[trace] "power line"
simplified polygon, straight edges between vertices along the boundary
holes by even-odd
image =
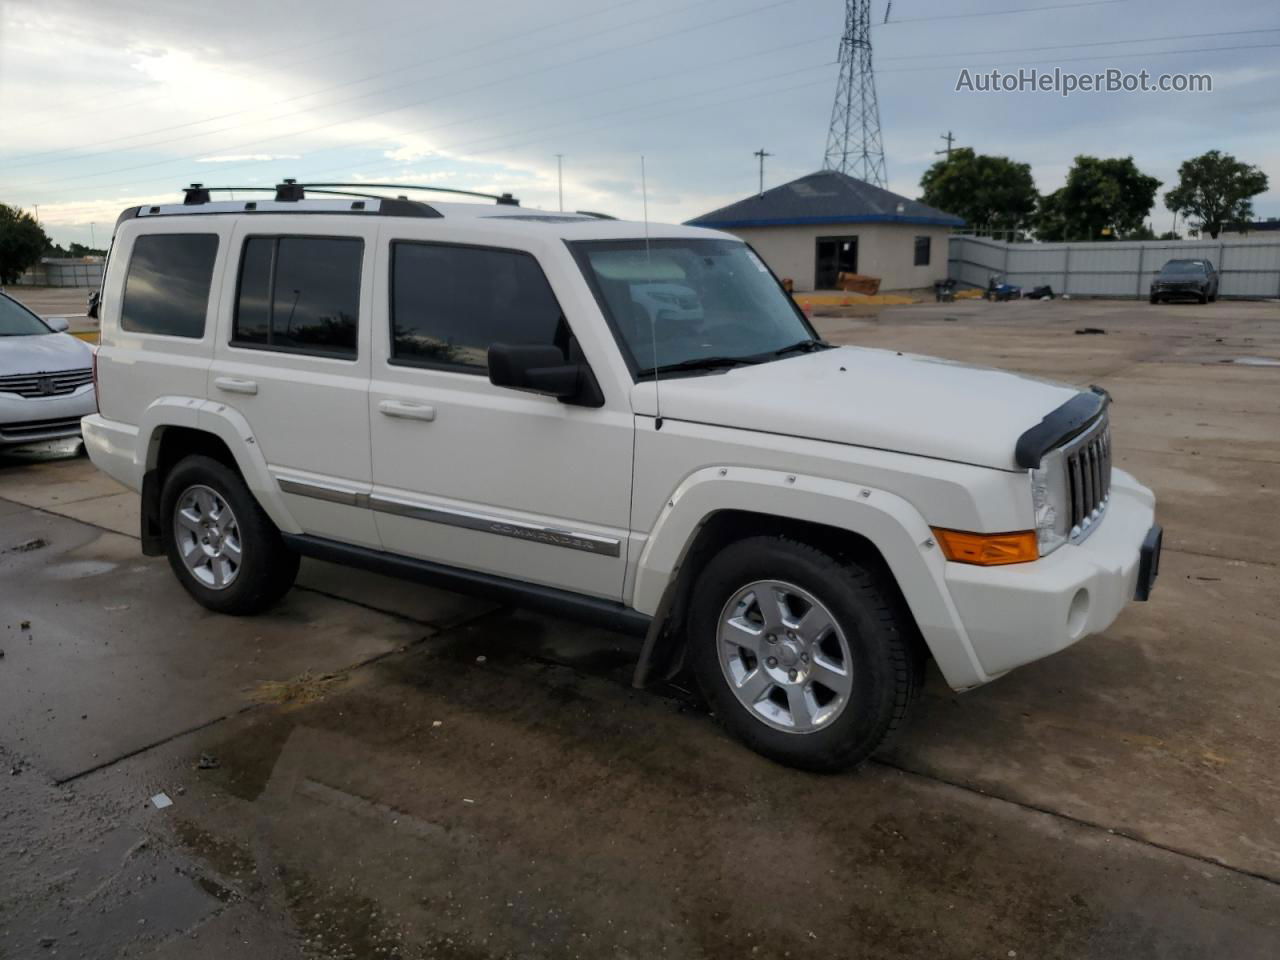
[[[696,30],[701,29],[795,2],[798,0],[773,0],[767,3],[723,17],[616,47],[594,52],[572,60],[555,62],[539,68],[497,78],[461,91],[436,96],[371,113],[365,113],[356,118],[362,121],[459,94],[525,79],[532,75],[558,69]],[[154,161],[69,177],[61,177],[26,185],[25,190],[154,167],[199,160],[199,153],[183,157]],[[350,123],[352,119],[343,119],[289,132],[217,148],[226,151],[239,150],[313,133]],[[202,137],[225,130],[196,135]],[[347,100],[362,99],[364,95]]]
[[[1260,29],[1218,32],[1105,41],[1089,41],[1048,46],[1007,48],[981,51],[964,51],[965,56],[979,56],[1026,52],[1038,52],[1051,50],[1118,45],[1153,42],[1169,42],[1185,40],[1195,40],[1216,37],[1247,35],[1270,32],[1280,32],[1280,28],[1264,28]],[[880,62],[927,59],[933,60],[944,54],[930,53],[877,58]]]
[[[1155,57],[1172,56],[1193,53],[1206,53],[1258,49],[1269,49],[1280,47],[1280,43],[1273,44],[1241,45],[1197,48],[1188,48],[1179,50],[1120,53],[1090,57],[1064,58],[1034,61],[1005,61],[998,63],[975,64],[969,63],[959,64],[896,68],[876,72],[889,73],[968,69],[980,70],[998,67],[1070,63],[1120,59],[1131,59],[1135,57]]]
[[[1007,15],[1113,4],[1127,2],[1127,0],[1080,0],[1080,2],[1065,3],[1035,7],[1029,7],[1000,10],[972,12],[934,16],[909,18],[900,18],[893,20],[892,24],[920,22],[927,22],[999,15]],[[882,26],[890,24],[882,23],[874,26]]]

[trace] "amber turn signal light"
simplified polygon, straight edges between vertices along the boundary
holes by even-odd
[[[1037,538],[1034,531],[994,534],[982,534],[937,528],[933,528],[933,532],[947,559],[956,562],[988,566],[1022,563],[1036,560],[1039,556]]]

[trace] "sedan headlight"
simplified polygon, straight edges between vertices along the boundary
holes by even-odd
[[[1047,555],[1067,541],[1070,533],[1069,493],[1064,450],[1059,448],[1044,455],[1039,468],[1030,471],[1037,540],[1041,557]]]

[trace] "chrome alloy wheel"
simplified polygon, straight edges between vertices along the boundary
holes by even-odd
[[[226,500],[210,487],[203,485],[193,485],[182,492],[175,505],[173,520],[173,534],[182,560],[189,572],[205,587],[212,590],[226,589],[236,580],[242,561],[242,550],[237,519]]]
[[[847,638],[827,608],[807,591],[783,581],[765,580],[751,583],[738,590],[723,608],[719,618],[718,657],[722,672],[740,703],[755,717],[773,728],[792,733],[811,733],[829,726],[847,706],[852,692],[852,659]]]

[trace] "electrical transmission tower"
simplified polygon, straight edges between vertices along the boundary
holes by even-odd
[[[839,171],[883,188],[887,186],[879,113],[872,64],[872,49],[870,35],[870,0],[847,0],[846,22],[839,53],[840,75],[835,96],[824,161],[824,169]]]

